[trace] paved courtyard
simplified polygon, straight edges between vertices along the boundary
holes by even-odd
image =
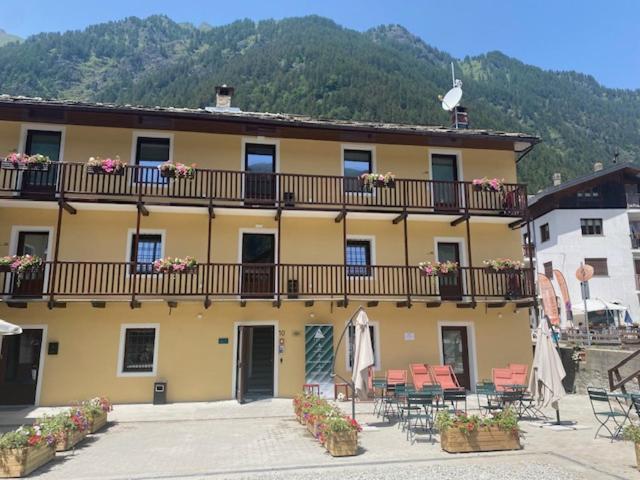
[[[110,416],[112,422],[102,433],[90,437],[73,452],[57,455],[56,460],[32,476],[43,479],[198,479],[202,478],[257,479],[316,479],[320,477],[355,479],[399,478],[404,480],[429,478],[450,479],[640,479],[640,475],[635,468],[634,448],[630,443],[600,438],[594,441],[595,425],[587,397],[571,396],[562,400],[563,419],[578,421],[579,430],[554,431],[523,421],[520,427],[524,430],[523,451],[452,455],[441,451],[437,439],[432,443],[425,436],[411,446],[398,428],[371,415],[372,404],[358,404],[358,421],[368,424],[360,437],[360,454],[354,457],[336,458],[329,456],[293,418],[290,400],[278,399],[255,402],[241,406],[233,402],[177,404],[160,406],[144,405],[118,405]],[[28,421],[48,409],[40,409],[17,411],[0,410],[0,422],[6,430],[9,425]]]

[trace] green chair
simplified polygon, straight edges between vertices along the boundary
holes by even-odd
[[[609,396],[606,390],[602,388],[588,387],[587,389],[594,416],[599,424],[595,434],[594,439],[598,436],[600,430],[604,428],[610,433],[612,441],[621,431],[624,424],[628,417],[625,413],[615,411],[611,405]],[[606,425],[611,421],[615,424],[613,431]],[[622,418],[622,422],[617,421]]]

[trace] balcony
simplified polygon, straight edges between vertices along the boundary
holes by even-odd
[[[27,171],[0,169],[0,199],[49,200],[63,200],[67,202],[96,202],[199,207],[334,211],[354,211],[380,213],[398,213],[497,216],[521,218],[525,216],[527,205],[526,187],[522,184],[505,184],[502,192],[476,191],[470,182],[452,182],[406,179],[396,179],[393,188],[374,188],[368,190],[352,177],[274,173],[252,173],[234,171],[198,169],[194,179],[164,179],[155,167],[141,166],[127,166],[120,175],[96,174],[87,172],[86,165],[81,163],[52,163],[47,171]]]
[[[169,274],[152,272],[152,265],[123,262],[61,262],[47,262],[38,270],[28,274],[18,283],[14,273],[8,272],[0,273],[0,294],[9,302],[24,299],[40,299],[44,296],[49,300],[141,299],[148,298],[206,300],[229,299],[270,299],[278,303],[282,300],[347,300],[351,299],[392,300],[407,302],[488,302],[528,300],[534,298],[533,274],[531,268],[509,273],[488,272],[485,268],[463,267],[456,272],[442,277],[424,277],[416,266],[364,266],[288,264],[239,264],[221,263],[199,264],[192,273]]]
[[[640,208],[640,193],[626,192],[627,207],[630,208]]]
[[[527,261],[531,258],[535,258],[535,245],[531,243],[527,243],[522,245],[524,259]]]

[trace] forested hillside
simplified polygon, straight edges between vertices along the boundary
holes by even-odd
[[[431,47],[400,26],[381,26],[362,33],[343,28],[329,20],[315,16],[254,23],[245,19],[223,27],[180,25],[161,15],[144,19],[130,18],[63,33],[44,33],[0,47],[0,93],[150,105],[210,106],[215,84],[226,83],[236,87],[235,105],[245,110],[298,113],[334,118],[448,125],[448,114],[442,110],[436,97],[451,87],[450,62],[454,61],[465,92],[463,104],[469,108],[472,127],[526,132],[540,135],[545,141],[519,165],[521,179],[530,183],[533,191],[549,184],[553,172],[560,171],[566,179],[590,170],[594,161],[610,162],[616,149],[622,160],[633,160],[640,152],[640,91],[604,89],[592,77],[577,73],[544,71],[497,52],[458,60]]]

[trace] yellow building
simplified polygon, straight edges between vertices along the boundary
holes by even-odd
[[[452,364],[462,384],[469,388],[491,375],[491,368],[531,361],[528,308],[535,294],[530,270],[495,273],[487,270],[482,261],[502,257],[522,260],[519,228],[527,225],[526,188],[516,183],[516,160],[539,141],[523,134],[419,126],[318,120],[306,117],[243,112],[228,106],[232,89],[217,89],[218,107],[204,109],[144,108],[0,96],[0,151],[47,155],[53,162],[38,170],[4,160],[0,173],[0,256],[33,254],[44,259],[43,264],[19,274],[4,266],[0,272],[0,318],[23,326],[23,335],[4,338],[0,363],[0,403],[57,405],[106,394],[115,402],[151,402],[156,381],[166,381],[168,401],[200,401],[259,396],[293,396],[306,383],[320,383],[332,395],[331,361],[340,375],[349,376],[348,340],[337,343],[351,315],[362,304],[370,316],[378,377],[388,369],[408,369],[410,363]],[[194,257],[198,264],[187,272],[159,273],[152,262],[166,257]],[[164,161],[198,165],[192,178],[165,178],[157,167]],[[119,157],[127,166],[110,174],[88,168],[87,159]],[[460,265],[447,275],[424,276],[417,264],[450,260]],[[498,192],[472,186],[473,178],[505,179]],[[360,177],[361,173],[393,172],[396,178],[368,185]]]

